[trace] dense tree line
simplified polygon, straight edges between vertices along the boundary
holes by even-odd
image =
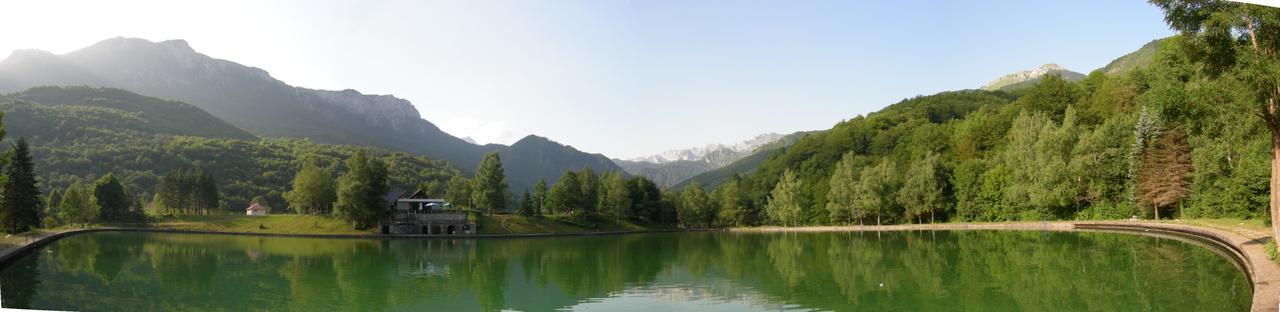
[[[1280,221],[1280,79],[1280,54],[1276,53],[1280,45],[1280,11],[1273,7],[1215,0],[1149,0],[1165,13],[1165,20],[1171,28],[1181,33],[1179,48],[1185,52],[1157,64],[1165,70],[1167,74],[1151,79],[1158,82],[1149,94],[1158,105],[1172,111],[1175,117],[1187,116],[1197,124],[1191,125],[1193,132],[1201,129],[1203,121],[1212,120],[1215,110],[1240,115],[1255,122],[1250,133],[1231,133],[1249,141],[1270,140],[1264,155],[1270,156],[1269,207],[1267,211],[1273,223]],[[1146,201],[1155,204],[1163,202],[1167,194],[1154,192],[1161,200]],[[1280,240],[1280,226],[1273,226],[1273,235]],[[1192,155],[1193,169],[1199,169],[1196,160],[1193,150]],[[1192,194],[1194,198],[1197,180],[1193,179]],[[1235,193],[1248,196],[1249,191]]]
[[[213,175],[198,167],[192,167],[168,172],[163,176],[155,194],[155,198],[152,204],[158,212],[174,214],[209,214],[221,210],[230,210],[221,207],[221,195],[218,189],[218,185]]]
[[[813,133],[769,158],[756,171],[720,182],[709,190],[699,184],[672,191],[682,225],[798,225],[1067,219],[1267,217],[1268,189],[1270,131],[1267,119],[1256,117],[1259,107],[1267,108],[1270,94],[1254,95],[1257,84],[1246,77],[1212,73],[1206,57],[1207,34],[1185,35],[1163,39],[1149,66],[1109,76],[1097,70],[1076,83],[1051,75],[1024,89],[1004,91],[955,91],[908,99],[877,112],[841,122],[830,130]],[[1259,26],[1259,11],[1237,12],[1243,6],[1223,5],[1217,9],[1248,15]],[[1224,70],[1257,76],[1237,63]],[[1248,38],[1227,38],[1241,45],[1253,42]],[[1164,7],[1185,5],[1156,1]]]
[[[565,216],[578,219],[594,216],[625,220],[634,220],[652,224],[673,224],[677,222],[675,199],[660,189],[654,182],[642,177],[627,177],[623,172],[608,172],[598,173],[589,167],[576,171],[566,171],[555,184],[549,184],[544,180],[538,180],[533,189],[525,192],[518,198],[509,194],[504,196],[503,202],[512,203],[511,209],[499,209],[529,216]],[[481,178],[473,179],[457,176],[449,181],[445,191],[445,197],[454,206],[493,211],[477,203],[483,198],[506,189],[505,184],[488,182],[483,184]],[[499,170],[480,170],[476,175],[497,174],[487,180],[500,181],[500,166],[482,164],[479,168],[492,167]]]

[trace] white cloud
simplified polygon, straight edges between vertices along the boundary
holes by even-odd
[[[486,121],[471,117],[465,116],[446,116],[435,123],[444,131],[460,138],[464,138],[469,137],[479,144],[488,144],[492,143],[503,144],[510,144],[516,141],[518,138],[508,127],[505,122],[499,121]]]

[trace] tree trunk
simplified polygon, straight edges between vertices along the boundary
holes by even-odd
[[[877,226],[881,225],[881,219],[879,215],[877,215],[876,218],[877,223],[876,224]],[[1273,186],[1276,185],[1275,182],[1274,173],[1273,175]],[[1275,206],[1274,199],[1274,195],[1273,198],[1273,207]],[[1275,188],[1276,187],[1273,187],[1273,193]],[[1274,168],[1273,171],[1274,172]]]
[[[1272,150],[1273,156],[1271,167],[1270,185],[1269,207],[1271,222],[1271,226],[1273,233],[1273,239],[1280,238],[1280,136],[1277,131],[1272,130],[1272,140],[1273,146]]]
[[[1159,211],[1159,206],[1153,204],[1153,209],[1155,217],[1155,220],[1158,221],[1160,220]]]

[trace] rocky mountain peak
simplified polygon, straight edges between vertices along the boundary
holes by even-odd
[[[1077,73],[1069,70],[1054,63],[1048,63],[1034,69],[1015,72],[996,79],[983,86],[982,89],[987,90],[998,90],[1007,86],[1013,85],[1029,81],[1037,80],[1046,75],[1051,74],[1060,74],[1065,78],[1069,80],[1075,80],[1083,77],[1083,74]]]
[[[780,139],[784,136],[776,133],[765,133],[750,139],[729,145],[723,144],[710,144],[699,147],[669,150],[653,155],[629,159],[629,161],[654,163],[659,164],[680,161],[687,161],[704,162],[716,167],[724,166],[750,154],[760,147]]]

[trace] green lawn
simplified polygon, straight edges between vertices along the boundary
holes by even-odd
[[[259,233],[310,234],[376,234],[376,229],[360,230],[353,229],[351,223],[333,216],[299,215],[282,214],[263,216],[229,215],[196,215],[160,217],[149,226],[154,228],[230,232]]]
[[[647,230],[651,228],[625,221],[602,217],[589,217],[582,221],[576,222],[566,217],[558,216],[530,217],[515,215],[472,215],[477,221],[479,234],[517,234],[540,233],[568,233]]]
[[[335,217],[327,216],[281,214],[264,216],[226,215],[196,215],[160,217],[148,226],[155,228],[227,232],[261,233],[312,234],[377,234],[375,229],[353,230],[350,223]],[[577,223],[565,217],[553,216],[535,218],[516,215],[484,215],[472,212],[471,218],[477,222],[480,234],[572,233],[583,232],[626,231],[649,229],[645,226],[604,217],[593,216]]]

